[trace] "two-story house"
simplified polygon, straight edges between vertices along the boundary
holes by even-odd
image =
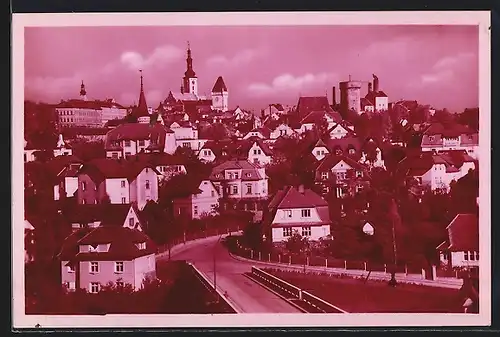
[[[199,219],[207,216],[216,215],[219,204],[219,191],[210,180],[206,178],[196,177],[186,175],[184,180],[177,193],[185,194],[184,196],[173,200],[174,216],[185,216],[190,219]],[[181,189],[184,193],[181,193]]]
[[[272,161],[272,157],[273,153],[267,144],[259,138],[254,137],[247,140],[244,140],[239,143],[236,149],[236,153],[239,154],[250,162],[256,164],[263,166],[270,164]]]
[[[358,160],[361,158],[362,146],[360,140],[356,137],[347,136],[347,137],[329,139],[329,140],[318,139],[314,139],[310,144],[306,146],[306,150],[305,155],[309,155],[311,154],[315,157],[317,161],[320,161],[328,155],[330,154],[339,155],[344,155],[354,160]]]
[[[423,152],[416,154],[412,154],[403,159],[398,165],[398,172],[401,177],[409,178],[417,181],[420,186],[427,187],[432,191],[439,190],[449,191],[451,182],[456,181],[463,177],[471,170],[476,168],[475,160],[464,151],[447,151],[439,154],[431,152]]]
[[[106,157],[116,159],[123,158],[143,152],[163,152],[173,154],[177,147],[175,133],[170,129],[160,124],[132,123],[126,123],[118,126],[107,133],[105,141]]]
[[[322,194],[326,196],[332,193],[338,198],[358,193],[370,186],[370,176],[367,167],[354,160],[347,156],[343,155],[330,154],[321,161],[318,164],[315,171],[315,184],[321,188]]]
[[[168,126],[174,132],[175,136],[176,144],[176,148],[178,147],[191,148],[194,152],[198,152],[208,140],[199,139],[199,134],[197,126],[189,121],[175,121]]]
[[[95,159],[84,164],[80,169],[78,175],[78,190],[77,195],[79,204],[95,204],[109,201],[111,204],[121,204],[136,203],[139,209],[143,208],[149,200],[158,201],[158,175],[161,175],[152,164],[136,160],[120,160],[106,159],[101,159]]]
[[[479,220],[477,215],[473,214],[457,214],[447,227],[448,235],[448,239],[442,243],[437,247],[440,257],[440,261],[442,265],[454,268],[458,267],[464,268],[479,267]]]
[[[350,136],[351,137],[355,137],[356,135],[354,131],[354,126],[344,121],[340,121],[342,122],[337,123],[333,126],[327,130],[330,139],[337,139],[346,137]]]
[[[257,137],[261,139],[269,139],[271,134],[271,130],[268,128],[264,126],[263,127],[255,128],[243,136],[243,139],[247,139]]]
[[[314,192],[301,186],[297,187],[293,186],[288,186],[283,189],[278,191],[269,202],[267,211],[264,217],[265,235],[275,244],[282,244],[292,236],[296,232],[302,236],[307,238],[311,241],[316,241],[330,235],[330,227],[331,223],[328,203],[320,196]]]
[[[224,162],[218,165],[213,168],[209,178],[217,189],[221,198],[220,200],[221,206],[225,209],[231,207],[234,209],[241,209],[249,211],[258,211],[262,209],[262,203],[268,198],[268,179],[265,168],[257,164],[251,163],[246,160],[233,159]]]
[[[271,140],[275,140],[280,137],[293,137],[296,133],[296,132],[292,127],[285,123],[279,123],[278,125],[271,130],[270,137]]]
[[[99,226],[95,228],[86,228],[78,230],[66,238],[58,257],[61,264],[61,275],[62,285],[71,291],[78,289],[84,289],[90,293],[97,293],[106,285],[111,283],[118,287],[130,286],[135,290],[141,289],[146,279],[156,279],[156,267],[155,256],[157,249],[153,241],[141,231],[117,225],[113,226]]]

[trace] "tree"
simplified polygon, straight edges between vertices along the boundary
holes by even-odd
[[[104,143],[103,141],[94,141],[90,142],[83,139],[80,139],[73,143],[72,142],[73,155],[79,158],[83,161],[88,161],[97,158],[102,158],[106,157],[106,153]]]
[[[309,241],[307,237],[303,237],[298,231],[294,231],[292,235],[292,236],[289,237],[285,243],[285,246],[288,251],[294,254],[304,254],[308,251],[309,247]]]

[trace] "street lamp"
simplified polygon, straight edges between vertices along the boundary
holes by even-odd
[[[213,274],[214,286],[214,290],[216,298],[215,303],[218,303],[219,301],[219,297],[217,291],[217,287],[216,260],[216,255],[217,247],[224,233],[221,233],[218,238],[213,248]]]

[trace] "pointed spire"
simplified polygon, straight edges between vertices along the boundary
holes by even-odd
[[[188,40],[187,47],[187,51],[186,66],[185,79],[189,78],[193,78],[197,76],[196,75],[193,69],[193,63],[192,65],[193,60],[191,54],[190,44]]]
[[[137,115],[140,116],[144,116],[149,115],[148,108],[145,97],[143,85],[143,81],[142,70],[139,70],[140,74],[140,89],[139,102],[137,108]]]
[[[83,81],[82,79],[81,85],[80,96],[82,99],[86,99],[86,91],[85,86]]]

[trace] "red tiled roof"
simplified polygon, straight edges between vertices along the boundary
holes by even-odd
[[[479,220],[477,215],[471,214],[458,214],[450,223],[447,227],[450,245],[449,244],[448,250],[455,251],[479,251]]]
[[[63,214],[69,223],[87,224],[93,222],[100,221],[102,226],[122,226],[125,222],[128,213],[133,206],[130,204],[76,204],[64,210]]]
[[[339,113],[332,110],[333,111],[312,111],[303,118],[300,123],[304,124],[308,124],[312,123],[317,124],[323,122],[327,116],[331,118],[336,122],[338,122],[342,121],[342,117]]]
[[[210,181],[222,181],[226,179],[224,175],[226,170],[241,170],[241,175],[240,179],[244,181],[259,180],[266,178],[260,174],[258,170],[260,167],[259,165],[243,160],[234,159],[226,161],[214,167],[210,175]]]
[[[299,98],[297,105],[297,110],[298,116],[303,117],[309,114],[314,111],[320,111],[333,112],[333,110],[329,104],[327,96],[307,97],[303,96]]]
[[[356,169],[364,171],[367,170],[365,166],[358,162],[345,155],[336,155],[335,153],[331,153],[321,160],[317,167],[316,172],[324,172],[331,171],[332,168],[340,162],[343,161],[353,169]]]
[[[143,123],[125,123],[127,124],[122,124],[106,133],[105,149],[112,149],[116,148],[112,143],[124,140],[149,140],[156,143],[160,147],[164,147],[166,139],[166,134],[174,132],[172,130],[160,124],[154,124],[154,125]]]
[[[375,102],[377,97],[389,97],[382,91],[377,91],[379,92],[370,91],[365,97],[368,101],[373,102]]]
[[[65,240],[64,248],[59,256],[60,260],[81,261],[116,261],[118,260],[129,261],[145,255],[156,254],[157,248],[153,241],[148,236],[142,232],[137,230],[123,227],[98,227],[90,230],[85,229],[76,232]],[[79,245],[97,245],[99,244],[110,244],[108,252],[86,253],[82,253],[78,252]],[[146,242],[146,249],[140,250],[136,244]]]
[[[328,204],[321,196],[309,189],[304,189],[303,193],[299,191],[297,187],[291,186],[287,186],[282,192],[278,191],[275,195],[271,201],[269,205],[270,208],[286,209],[295,208],[310,208],[324,206],[328,207]]]
[[[146,168],[152,169],[157,175],[161,174],[156,170],[155,166],[147,162],[138,160],[119,160],[104,158],[97,158],[99,159],[94,159],[84,164],[78,174],[88,174],[94,182],[99,183],[106,179],[121,178],[125,178],[130,181],[132,181]]]

